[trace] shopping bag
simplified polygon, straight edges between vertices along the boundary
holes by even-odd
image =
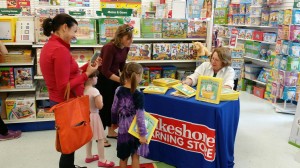
[[[65,94],[66,101],[65,101],[54,106],[50,109],[54,111],[55,116],[56,138],[56,150],[64,154],[68,154],[72,153],[84,145],[92,139],[92,132],[90,124],[90,115],[89,100],[89,96],[83,96],[75,98],[69,99],[70,89],[70,84],[68,84],[66,89]]]

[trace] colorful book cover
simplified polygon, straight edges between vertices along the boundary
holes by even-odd
[[[141,37],[144,38],[162,38],[162,19],[141,19]]]
[[[299,60],[300,62],[299,58],[295,57],[288,56],[287,61],[287,69],[286,67],[287,71],[297,71],[299,66]]]
[[[290,36],[289,40],[296,42],[300,42],[300,26],[298,25],[291,25],[290,30]]]
[[[38,43],[44,43],[48,41],[49,37],[48,37],[43,34],[43,29],[42,27],[43,21],[47,18],[49,17],[45,17],[39,16],[41,17],[35,17],[35,26],[36,30],[35,28],[36,32],[35,30],[36,35],[35,33],[36,41]]]
[[[186,19],[163,19],[162,30],[163,39],[164,38],[186,38],[187,36],[187,31],[188,23]]]
[[[279,78],[278,82],[282,85],[284,85],[285,73],[285,71],[281,70],[279,70],[278,73],[278,80]]]
[[[171,44],[169,43],[154,43],[153,46],[153,60],[170,60],[171,58]]]
[[[298,78],[298,73],[296,72],[290,71],[292,72],[286,71],[285,72],[284,85],[287,86],[296,86]]]
[[[196,95],[196,90],[193,88],[185,84],[180,83],[175,85],[174,85],[171,87],[183,94],[187,96],[187,97],[191,97]]]
[[[190,38],[206,38],[207,34],[207,25],[206,21],[197,20],[193,19],[189,19],[188,22],[188,32],[187,37]]]
[[[172,43],[171,46],[171,59],[174,60],[187,60],[188,58],[189,53],[188,48],[188,43]]]
[[[218,78],[206,76],[199,76],[198,81],[197,88],[196,99],[202,101],[217,104],[219,104],[220,100],[221,92],[223,83],[223,79],[222,78]]]
[[[154,85],[168,87],[179,83],[180,81],[176,79],[170,78],[158,78],[160,79],[155,79],[152,81]]]
[[[282,98],[284,100],[295,100],[296,91],[296,87],[294,86],[284,86],[284,88]]]
[[[100,40],[98,41],[102,41],[101,38],[105,38],[107,42],[108,41],[114,37],[115,33],[120,25],[122,25],[124,22],[123,18],[101,18],[98,20],[98,24],[97,28],[99,29],[99,36]]]
[[[144,93],[155,94],[165,94],[167,92],[168,88],[169,87],[155,86],[147,86],[143,91]]]
[[[14,69],[15,85],[16,88],[32,88],[33,86],[33,69],[28,67],[24,68],[26,67],[15,67]]]
[[[14,80],[14,76],[13,67],[0,67],[0,88],[14,88],[15,86]]]
[[[151,47],[151,43],[146,43],[144,44],[131,44],[130,49],[128,53],[128,57],[127,58],[129,61],[134,60],[151,60],[151,53],[152,49]]]
[[[175,90],[175,91],[170,93],[170,95],[178,97],[186,98],[190,98],[191,97],[187,96],[179,91]]]
[[[158,119],[157,119],[150,114],[151,113],[144,112],[145,123],[147,131],[146,137],[147,141],[147,144],[149,144],[155,130],[158,123]],[[128,133],[129,133],[135,137],[139,139],[140,137],[139,131],[138,129],[136,116],[135,116],[129,128]]]
[[[285,9],[284,12],[284,22],[282,22],[286,25],[290,25],[291,24],[292,16],[292,9]]]
[[[78,26],[76,34],[76,38],[71,41],[72,44],[97,44],[96,30],[95,32],[96,28],[96,24],[94,19],[78,19],[77,18]]]

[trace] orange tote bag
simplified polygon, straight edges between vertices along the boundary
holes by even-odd
[[[50,110],[53,110],[55,115],[56,139],[56,150],[64,154],[68,154],[72,153],[84,145],[91,140],[93,135],[90,124],[90,115],[89,100],[89,96],[83,96],[75,98],[69,99],[70,89],[70,83],[68,83],[65,93],[65,97],[67,100],[52,107]]]

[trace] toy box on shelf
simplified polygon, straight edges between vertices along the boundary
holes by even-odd
[[[151,84],[154,79],[158,79],[161,78],[162,67],[158,66],[150,66],[149,69],[150,82]]]
[[[174,60],[185,60],[189,59],[189,56],[188,43],[171,43],[171,59]]]
[[[73,44],[97,44],[97,37],[95,31],[96,33],[96,24],[95,19],[86,19],[80,18],[82,19],[78,19],[77,18],[78,26],[76,34],[76,38],[72,39],[71,42]]]
[[[186,38],[187,36],[187,31],[188,23],[186,19],[163,19],[162,22],[163,22],[162,27],[162,32],[163,38]]]
[[[125,21],[121,18],[101,18],[97,20],[97,29],[99,33],[99,42],[102,44],[104,44],[114,37],[115,33],[119,26],[123,24],[124,22]]]
[[[33,94],[28,94],[24,95],[18,94],[10,94],[5,101],[6,107],[7,116],[8,120],[30,119],[32,119],[36,118],[36,106],[35,95]]]
[[[190,38],[206,38],[207,34],[207,25],[206,21],[197,20],[193,19],[189,19],[188,22],[188,32],[187,37]]]
[[[15,86],[15,88],[33,88],[33,71],[32,67],[15,67],[14,70]]]
[[[253,87],[253,94],[258,97],[263,98],[264,98],[265,89],[260,87],[254,86]]]
[[[151,49],[152,44],[150,43],[146,43],[144,44],[131,44],[127,59],[130,61],[131,60],[151,60],[151,55],[152,47]]]
[[[14,42],[15,40],[16,30],[15,32],[16,24],[16,19],[18,18],[14,17],[5,16],[7,17],[2,16],[4,17],[0,17],[0,40],[4,42]]]
[[[14,80],[14,76],[13,67],[0,67],[0,89],[14,88],[15,86]]]
[[[0,58],[0,62],[3,63],[28,63],[32,62],[32,59],[31,54],[32,54],[31,50],[14,49],[10,49],[10,50],[7,55],[2,55]]]
[[[148,86],[150,82],[150,71],[148,67],[143,67],[143,74],[141,82],[138,84],[141,86]]]
[[[93,54],[94,53],[92,49],[72,49],[71,52],[71,54],[74,59],[77,63],[87,63],[88,61],[89,60],[90,60]]]
[[[141,37],[144,38],[162,38],[162,20],[160,19],[141,19]]]
[[[177,67],[173,66],[162,66],[162,78],[171,78],[175,79],[176,75],[176,73]]]
[[[153,46],[153,60],[170,60],[171,58],[171,44],[169,43],[154,43]]]
[[[228,20],[228,16],[227,18],[228,12],[228,8],[216,8],[214,12],[214,23],[217,24],[225,24],[229,23]]]

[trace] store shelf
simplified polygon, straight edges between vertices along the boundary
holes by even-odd
[[[36,90],[36,86],[32,87],[34,88],[25,89],[27,88],[22,89],[24,88],[20,89],[16,88],[8,89],[0,89],[0,92],[16,92],[31,91],[35,91]]]
[[[4,42],[4,45],[9,46],[30,46],[34,43],[30,42],[23,42],[25,43],[19,42]]]
[[[250,80],[262,85],[267,85],[265,84],[267,83],[263,82],[260,81],[247,78],[244,79]]]
[[[37,95],[36,100],[49,100],[49,97],[38,97]]]
[[[194,63],[200,61],[198,60],[131,60],[129,61],[125,61],[127,62],[145,63],[143,64],[147,63]]]
[[[104,46],[102,45],[97,44],[95,45],[77,45],[73,44],[75,45],[71,45],[71,48],[100,48]],[[31,46],[34,48],[41,48],[45,45],[43,44],[35,44]]]
[[[221,26],[237,27],[241,27],[254,28],[266,28],[273,29],[277,29],[277,27],[267,26],[260,26],[246,25],[235,25],[221,24],[215,24]]]
[[[174,38],[175,39],[169,38],[171,39],[165,38],[133,38],[133,41],[144,41],[148,42],[149,40],[149,42],[158,41],[204,41],[207,39],[203,38],[178,38],[180,39]]]
[[[44,79],[43,76],[39,76],[38,75],[34,76],[34,79],[39,80],[43,80]]]
[[[246,56],[243,57],[251,60],[254,60],[265,63],[269,63],[268,62],[267,60],[257,59],[259,58],[254,58]]]
[[[238,38],[238,40],[249,41],[259,42],[262,43],[267,44],[276,45],[276,42],[268,42],[255,40],[247,39]]]
[[[33,66],[34,64],[34,58],[32,58],[31,62],[14,62],[4,63],[0,63],[0,66]]]
[[[265,44],[276,45],[276,42],[269,42],[254,40],[250,39],[246,39],[238,38],[238,40],[245,41],[253,41],[263,43]],[[228,40],[231,38],[227,37],[218,37],[218,39],[228,39]]]
[[[4,123],[8,124],[23,123],[27,123],[38,122],[42,122],[55,121],[55,119],[53,118],[39,118],[37,119],[31,119],[17,120],[4,120]]]

